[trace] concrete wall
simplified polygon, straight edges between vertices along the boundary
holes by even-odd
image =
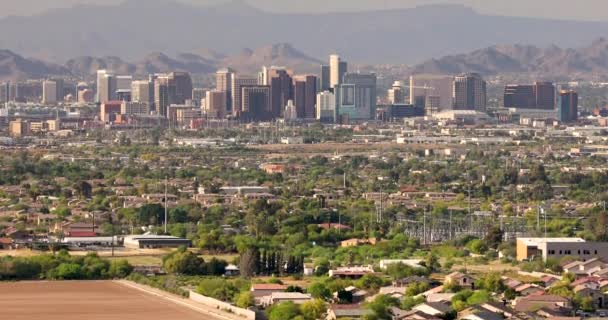
[[[256,320],[256,313],[253,311],[237,307],[225,302],[215,299],[201,295],[193,291],[190,291],[190,296],[189,296],[191,300],[205,305],[211,307],[230,312],[243,318],[249,320]]]

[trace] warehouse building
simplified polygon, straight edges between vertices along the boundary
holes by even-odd
[[[532,259],[536,257],[542,257],[544,262],[549,258],[560,259],[567,256],[574,257],[584,260],[591,259],[597,257],[603,259],[608,258],[608,242],[588,242],[581,238],[517,238],[516,248],[517,250],[517,260],[519,261]]]
[[[128,248],[138,248],[142,249],[147,248],[175,248],[183,246],[191,247],[192,243],[191,240],[172,236],[160,235],[130,235],[124,237],[124,246]]]

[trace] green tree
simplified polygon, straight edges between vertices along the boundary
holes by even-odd
[[[283,302],[273,306],[268,309],[268,320],[280,320],[293,319],[301,315],[300,310],[297,305],[292,302]]]
[[[320,282],[315,282],[307,288],[307,292],[317,299],[321,299],[325,300],[330,298],[331,297],[331,293],[330,291],[324,283]]]
[[[326,310],[325,302],[320,299],[316,299],[312,301],[307,301],[300,306],[300,311],[305,320],[314,320],[321,319]]]
[[[236,297],[235,302],[236,306],[240,307],[241,308],[246,308],[250,307],[254,305],[254,298],[253,294],[249,291],[244,291],[240,293]]]
[[[202,258],[189,251],[185,247],[181,247],[181,248],[164,257],[163,260],[163,267],[168,273],[177,274],[192,275],[203,274],[205,270],[204,261]]]

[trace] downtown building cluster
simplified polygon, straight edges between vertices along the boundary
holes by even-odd
[[[378,93],[379,84],[375,73],[350,72],[348,63],[338,55],[331,55],[327,64],[321,65],[318,74],[298,74],[286,67],[264,67],[256,74],[241,73],[229,68],[219,69],[213,76],[215,85],[210,88],[196,88],[189,73],[179,71],[150,75],[143,79],[136,79],[131,75],[122,75],[110,70],[97,70],[94,84],[83,82],[74,84],[58,77],[0,85],[0,100],[27,103],[37,102],[46,105],[60,105],[64,103],[96,105],[96,117],[87,120],[87,125],[136,126],[165,126],[196,129],[208,124],[226,121],[242,122],[269,122],[278,120],[291,123],[306,123],[315,122],[344,124],[363,121],[397,121],[404,118],[423,117],[445,120],[473,122],[493,116],[498,122],[514,122],[514,113],[519,117],[554,119],[563,122],[572,122],[578,119],[578,93],[571,90],[559,90],[552,82],[535,82],[531,84],[506,84],[502,108],[488,108],[487,84],[480,74],[468,73],[455,76],[419,74],[409,76],[409,84],[396,80],[384,96]],[[43,131],[68,125],[34,125]],[[0,117],[8,117],[7,108],[1,108]],[[59,111],[56,116],[49,120],[59,120]],[[22,124],[15,124],[16,128],[27,127]]]

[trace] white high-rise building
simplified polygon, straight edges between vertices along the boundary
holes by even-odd
[[[333,88],[337,85],[341,84],[344,75],[347,71],[347,64],[345,61],[341,61],[340,55],[335,54],[330,56],[330,87]]]
[[[134,102],[146,103],[149,109],[154,100],[153,97],[153,90],[154,90],[152,82],[148,80],[139,80],[131,82],[131,100]]]
[[[434,110],[434,112],[439,112],[453,109],[453,87],[454,79],[452,76],[440,75],[428,75],[423,74],[410,76],[410,104],[420,107],[424,107],[428,105],[438,106],[438,110]],[[432,103],[426,103],[430,96],[434,97]],[[431,110],[427,110],[427,113],[432,113]]]
[[[43,92],[42,99],[42,103],[45,104],[53,104],[57,102],[57,83],[54,81],[46,80],[48,81],[43,81],[42,86]]]
[[[316,101],[316,118],[322,122],[334,122],[335,118],[335,111],[336,102],[335,95],[330,91],[324,91],[317,94]]]
[[[285,107],[284,114],[284,120],[287,121],[292,121],[297,120],[298,116],[296,107],[294,104],[293,100],[288,100],[287,106]]]
[[[402,82],[400,81],[395,81],[392,86],[388,91],[388,100],[390,104],[404,104],[405,102],[405,94]]]

